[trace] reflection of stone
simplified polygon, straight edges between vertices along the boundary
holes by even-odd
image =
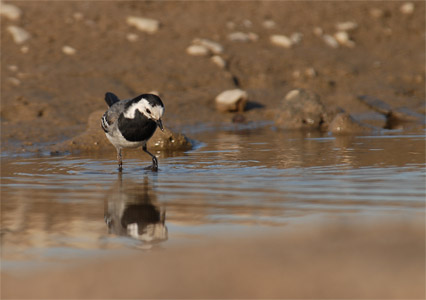
[[[155,204],[155,196],[149,186],[147,177],[142,184],[130,181],[122,181],[121,175],[116,185],[110,192],[107,200],[105,204],[105,219],[110,233],[122,236],[128,236],[141,241],[149,243],[161,242],[168,239],[167,227],[165,225],[165,210]]]

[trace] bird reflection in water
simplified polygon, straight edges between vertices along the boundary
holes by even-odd
[[[146,177],[139,183],[128,179],[123,180],[121,172],[119,173],[117,182],[110,192],[104,205],[105,211],[105,221],[108,227],[109,233],[121,236],[127,236],[145,243],[151,244],[161,242],[167,240],[168,236],[168,232],[165,223],[165,209],[156,204],[155,194],[150,185],[148,177]]]

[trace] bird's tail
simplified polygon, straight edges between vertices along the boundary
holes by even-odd
[[[109,107],[110,107],[117,102],[121,100],[114,94],[110,92],[107,92],[105,95],[105,100]]]

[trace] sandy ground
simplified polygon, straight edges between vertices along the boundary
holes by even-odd
[[[103,99],[105,91],[112,91],[124,99],[154,90],[159,91],[167,108],[164,122],[168,127],[189,132],[192,127],[208,123],[219,124],[230,123],[233,115],[220,113],[215,110],[214,99],[221,91],[238,86],[249,93],[249,109],[243,114],[247,121],[269,120],[268,110],[275,110],[286,93],[295,88],[306,88],[318,94],[329,109],[341,107],[350,113],[369,112],[369,108],[359,102],[356,97],[363,93],[382,99],[394,107],[403,106],[424,113],[425,49],[425,2],[415,0],[413,11],[404,14],[401,10],[404,2],[396,1],[295,2],[291,1],[229,2],[209,1],[201,2],[57,1],[13,1],[22,12],[16,21],[3,16],[1,20],[1,138],[3,150],[20,151],[33,147],[42,148],[46,143],[54,144],[75,136],[84,131],[89,116],[92,112],[107,109]],[[224,70],[214,64],[209,56],[191,56],[185,51],[195,38],[205,38],[219,43],[224,49],[220,55],[229,66]],[[343,22],[354,22],[358,28],[346,30],[353,45],[334,48],[327,45],[319,34],[332,36],[338,31],[336,25]],[[151,34],[140,31],[126,23],[127,16],[147,17],[160,21],[159,31]],[[275,34],[290,36],[299,32],[302,40],[288,49],[271,44],[270,37]],[[8,29],[12,25],[20,27],[30,33],[30,38],[20,44],[15,43]],[[243,42],[230,40],[229,35],[236,32],[256,34],[257,40]],[[70,55],[63,52],[64,45],[73,48],[75,53]],[[264,25],[271,21],[274,26]]]
[[[230,124],[234,114],[217,112],[214,105],[214,97],[224,90],[239,87],[249,93],[249,108],[243,115],[248,122],[270,120],[270,111],[276,108],[287,92],[295,88],[306,88],[318,94],[329,109],[340,107],[351,113],[367,113],[372,111],[357,100],[357,95],[368,94],[384,100],[393,107],[405,106],[416,112],[425,113],[425,1],[414,1],[414,10],[410,13],[401,12],[402,1],[281,2],[271,1],[249,2],[207,1],[203,2],[59,1],[4,1],[18,6],[22,13],[17,20],[1,17],[1,150],[13,152],[41,149],[79,135],[85,131],[89,115],[107,109],[103,99],[106,90],[125,98],[155,90],[159,92],[166,106],[165,125],[185,133],[207,124]],[[281,232],[275,236],[219,239],[203,245],[171,247],[158,251],[140,253],[130,252],[120,256],[86,261],[71,268],[51,268],[38,273],[2,273],[2,298],[287,298],[314,298],[425,299],[425,239],[424,224],[400,223],[393,221],[373,226],[334,226]],[[227,69],[221,69],[207,56],[190,56],[185,52],[195,38],[206,38],[221,44],[225,51],[220,55],[228,64]],[[320,28],[324,34],[335,35],[337,23],[354,21],[358,28],[348,31],[353,47],[341,45],[332,49],[318,34]],[[159,30],[151,35],[126,24],[127,16],[141,16],[156,19],[161,23]],[[300,32],[303,36],[299,43],[288,49],[271,44],[270,36],[276,33],[288,36]],[[7,27],[12,25],[25,29],[32,37],[20,44],[15,43]],[[234,32],[254,33],[259,37],[254,41],[231,41],[228,36]],[[70,55],[63,52],[63,46],[73,47],[75,53]],[[269,29],[264,21],[273,21],[276,25]]]
[[[212,239],[208,242],[169,246],[151,251],[128,251],[120,255],[69,263],[67,268],[47,268],[40,272],[10,272],[2,275],[2,298],[75,299],[153,298],[190,299],[248,299],[252,298],[277,299],[425,299],[425,239],[424,222],[397,220],[383,222],[371,222],[367,218],[362,226],[349,223],[328,224],[312,227],[297,226],[297,230],[288,228],[276,230],[275,234],[263,236],[256,234]]]

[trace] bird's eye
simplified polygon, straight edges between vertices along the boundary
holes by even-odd
[[[151,111],[148,109],[146,109],[146,112],[149,114],[151,114]]]

